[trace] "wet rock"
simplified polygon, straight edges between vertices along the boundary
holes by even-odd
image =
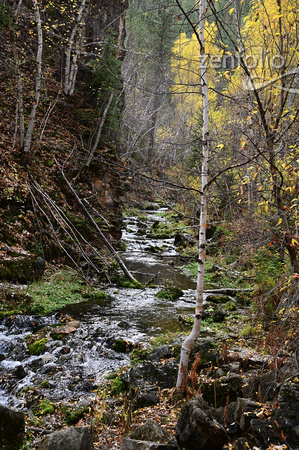
[[[21,365],[17,365],[12,372],[12,375],[19,379],[22,379],[26,377],[27,373],[23,366]]]
[[[135,409],[137,409],[151,406],[155,405],[159,403],[158,390],[158,388],[154,386],[144,386],[144,387],[137,390],[136,396],[133,403]]]
[[[4,406],[0,404],[0,447],[9,450],[22,443],[25,435],[25,418],[23,412],[17,412]]]
[[[151,441],[160,443],[164,443],[168,442],[171,438],[171,436],[169,432],[161,427],[159,424],[150,419],[144,424],[137,427],[129,436],[132,439],[147,441]]]
[[[5,360],[5,355],[2,353],[0,353],[0,362],[4,360]]]
[[[69,346],[67,345],[63,345],[65,346],[62,346],[60,350],[60,354],[65,355],[69,354],[71,350]]]
[[[209,302],[216,304],[225,304],[233,299],[230,296],[221,294],[211,294],[206,297],[206,301]]]
[[[127,383],[132,384],[136,386],[143,386],[147,383],[157,385],[161,388],[170,388],[174,387],[176,383],[177,371],[177,364],[173,363],[169,363],[160,365],[154,363],[150,361],[145,362],[132,368],[124,374],[123,373],[122,377]]]
[[[67,428],[63,430],[55,432],[45,437],[42,442],[38,448],[38,450],[90,450],[94,449],[91,436],[88,427],[76,427],[74,428]]]
[[[228,442],[228,437],[223,427],[219,422],[219,417],[216,411],[207,404],[201,396],[197,396],[189,401],[183,408],[177,424],[176,434],[176,438],[180,447],[186,448],[189,450],[198,450],[202,449],[219,450]]]
[[[130,322],[124,321],[122,321],[118,323],[118,327],[125,329],[128,329],[132,326],[128,323]]]

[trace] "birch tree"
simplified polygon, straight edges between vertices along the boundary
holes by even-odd
[[[80,56],[82,50],[83,40],[83,32],[87,10],[88,10],[89,0],[82,0],[76,20],[75,24],[72,30],[71,35],[68,42],[66,54],[65,73],[65,84],[64,91],[66,95],[73,95],[75,87],[77,73],[78,67],[78,60]]]
[[[40,98],[42,79],[42,62],[43,40],[42,26],[39,6],[39,2],[36,0],[32,0],[34,11],[34,17],[37,29],[37,52],[35,60],[36,69],[34,98],[32,104],[27,131],[25,125],[24,100],[24,94],[21,70],[21,63],[17,43],[15,28],[16,19],[22,2],[20,0],[15,11],[13,2],[10,2],[10,21],[9,26],[12,40],[14,63],[14,71],[17,82],[17,95],[16,118],[16,129],[14,143],[15,143],[19,127],[19,143],[21,151],[28,154],[31,149],[32,138],[35,126],[37,110]]]
[[[41,19],[40,15],[39,4],[37,0],[32,0],[33,5],[34,9],[34,15],[36,23],[37,29],[37,44],[36,67],[35,94],[32,106],[27,130],[24,145],[24,153],[29,153],[31,148],[32,137],[35,125],[36,119],[36,115],[39,102],[40,98],[42,78],[42,61],[43,41],[43,37]]]
[[[182,345],[178,376],[176,387],[180,392],[184,389],[190,352],[197,340],[200,334],[202,316],[203,304],[204,272],[206,253],[206,234],[208,215],[208,173],[209,151],[209,109],[208,86],[207,68],[204,37],[205,19],[206,12],[205,7],[204,0],[200,0],[198,5],[199,11],[199,28],[198,32],[195,30],[194,25],[190,23],[197,37],[200,48],[200,63],[201,85],[203,121],[202,130],[202,155],[201,178],[202,193],[201,200],[201,207],[199,233],[199,245],[198,268],[197,278],[196,301],[194,323],[191,333],[185,340]],[[189,20],[178,0],[176,1],[182,12],[186,17]]]

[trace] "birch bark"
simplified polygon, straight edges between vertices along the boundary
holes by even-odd
[[[76,77],[78,68],[78,59],[80,55],[82,47],[83,35],[83,29],[85,18],[85,16],[89,2],[89,0],[82,0],[80,7],[79,12],[77,16],[75,25],[73,29],[69,40],[66,54],[65,77],[65,86],[64,91],[66,95],[73,95],[76,81]],[[76,41],[75,51],[72,59],[73,48]],[[77,34],[77,40],[75,39]]]
[[[190,352],[199,337],[201,326],[203,303],[204,273],[206,254],[206,234],[208,215],[208,168],[209,156],[208,139],[209,133],[208,129],[209,121],[208,82],[204,37],[205,15],[205,7],[204,0],[199,0],[199,36],[201,63],[200,69],[201,77],[202,106],[203,112],[202,141],[202,156],[201,177],[202,189],[200,222],[199,233],[199,249],[198,264],[197,283],[196,298],[195,315],[193,328],[190,334],[185,340],[182,345],[179,369],[176,387],[179,392],[183,390],[186,383],[186,379]]]
[[[39,4],[37,0],[32,0],[34,8],[34,12],[37,29],[38,46],[37,50],[36,63],[36,79],[35,96],[31,110],[29,121],[24,144],[24,152],[29,153],[31,147],[32,137],[36,120],[36,115],[37,109],[39,102],[41,89],[42,73],[42,60],[43,42],[43,38],[41,20],[39,8]]]

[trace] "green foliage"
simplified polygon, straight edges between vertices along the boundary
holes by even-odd
[[[119,94],[122,88],[121,77],[121,62],[118,57],[117,38],[116,34],[111,28],[107,32],[107,36],[102,48],[101,54],[97,60],[89,62],[89,64],[92,68],[92,87],[98,91],[98,99],[99,109],[103,112],[109,100],[111,93],[115,93],[104,124],[104,129],[112,129],[118,125],[118,120],[120,112]]]
[[[112,396],[118,396],[121,392],[125,392],[127,390],[127,386],[125,382],[119,377],[113,379],[110,386],[110,392]]]
[[[83,280],[79,278],[75,272],[62,270],[48,279],[34,283],[29,287],[28,292],[31,297],[30,305],[26,305],[26,310],[29,312],[41,314],[49,314],[54,311],[59,309],[66,305],[81,302],[87,299],[92,299],[97,301],[101,301],[107,299],[107,294],[99,289],[93,288],[83,284]]]
[[[53,414],[54,412],[54,406],[52,402],[49,401],[51,400],[45,399],[43,400],[41,400],[39,404],[36,408],[33,408],[34,414],[37,416],[49,414]]]
[[[8,26],[9,22],[8,7],[4,5],[0,5],[0,32],[1,32],[3,28]]]
[[[241,336],[254,336],[258,334],[258,331],[256,327],[255,328],[252,324],[248,324],[244,326],[244,327],[240,332]]]
[[[132,365],[136,365],[145,360],[148,354],[148,350],[144,348],[136,348],[138,349],[134,349],[131,354],[131,363]]]
[[[85,406],[80,407],[76,406],[72,407],[62,406],[61,411],[65,418],[65,423],[69,425],[73,425],[77,424],[80,419],[88,412],[88,408]]]
[[[39,355],[43,353],[45,349],[45,346],[48,341],[49,340],[45,338],[34,341],[33,343],[28,346],[29,353],[32,355]]]

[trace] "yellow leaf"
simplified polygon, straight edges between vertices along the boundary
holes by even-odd
[[[278,221],[277,225],[281,224],[282,223],[282,219],[281,217]]]
[[[229,15],[231,15],[233,12],[235,8],[231,8],[229,11]]]

